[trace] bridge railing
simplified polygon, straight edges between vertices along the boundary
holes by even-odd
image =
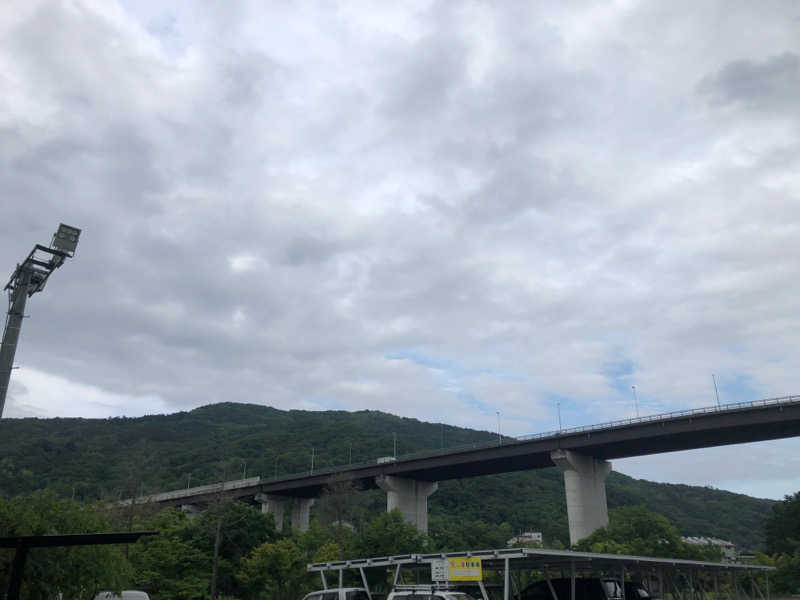
[[[657,421],[669,420],[683,417],[733,411],[751,408],[755,408],[772,405],[788,404],[800,402],[800,396],[786,396],[753,401],[727,404],[683,410],[618,420],[595,425],[581,426],[546,432],[515,437],[516,440],[525,441],[577,433],[600,431],[627,425],[640,424]]]
[[[623,426],[649,423],[699,415],[736,411],[767,406],[800,403],[800,396],[795,395],[691,409],[670,412],[618,420],[592,425],[580,426],[521,436],[502,438],[502,445],[509,445],[579,433],[602,431]],[[284,474],[273,477],[257,477],[172,491],[136,499],[136,502],[149,501],[166,501],[196,495],[232,490],[264,483],[280,482],[349,470],[355,470],[376,466],[376,460],[369,460],[355,463],[336,465],[289,474]],[[452,445],[442,449],[426,450],[404,454],[397,457],[397,462],[444,455],[462,451],[495,447],[500,445],[498,441]]]
[[[592,425],[575,427],[515,437],[503,437],[502,444],[506,445],[579,433],[601,431],[617,427],[679,418],[689,416],[754,408],[765,406],[796,403],[800,402],[800,396],[786,396],[746,402],[732,403],[670,412],[618,420]],[[427,450],[404,454],[397,457],[397,461],[434,457],[465,450],[489,448],[499,445],[497,441],[463,444],[440,449]],[[321,475],[346,470],[355,470],[375,466],[375,460],[315,469],[312,473]],[[297,473],[286,474],[271,478],[263,478],[262,481],[286,481],[307,477],[311,474],[309,470]]]

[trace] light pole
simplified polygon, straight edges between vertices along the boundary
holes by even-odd
[[[393,432],[393,457],[396,458],[397,456],[397,437],[396,432]]]
[[[246,470],[247,462],[245,459],[243,462],[243,473],[242,478],[243,480],[246,479]]]
[[[637,419],[639,416],[638,400],[637,396],[636,391],[636,386],[632,384],[633,397],[634,397],[635,408]]]
[[[502,441],[500,423],[500,410],[496,411],[497,419],[498,444],[502,446]]]
[[[557,401],[557,408],[558,424],[559,432],[562,431],[561,411],[560,408],[560,401]]]
[[[74,256],[81,230],[61,223],[48,248],[37,243],[26,259],[17,266],[5,288],[9,296],[9,305],[0,352],[0,418],[2,416],[15,354],[18,343],[27,298],[44,289],[47,280],[52,272],[63,264],[66,258]]]
[[[718,407],[721,407],[718,391],[717,385],[716,383],[715,374],[712,373],[712,378],[714,386],[717,404]]]

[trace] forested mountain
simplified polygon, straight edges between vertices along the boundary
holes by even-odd
[[[271,477],[309,470],[313,448],[316,469],[367,461],[392,454],[395,435],[398,455],[491,442],[496,434],[418,421],[375,411],[345,412],[283,411],[259,405],[222,403],[180,413],[136,418],[89,419],[7,419],[0,421],[0,494],[16,495],[47,487],[77,499],[112,498],[161,491],[247,476]],[[446,528],[450,522],[475,522],[476,527],[508,522],[513,531],[540,530],[550,544],[567,543],[568,537],[562,474],[551,469],[440,482],[439,491],[430,498],[431,528]],[[764,545],[764,523],[774,502],[708,488],[654,483],[612,472],[607,482],[609,507],[640,505],[665,516],[685,535],[704,535],[728,539],[745,548],[758,549]],[[359,502],[367,513],[381,511],[386,505],[382,491],[359,493]]]

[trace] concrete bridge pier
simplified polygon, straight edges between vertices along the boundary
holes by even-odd
[[[287,497],[260,493],[254,496],[255,501],[260,504],[262,513],[267,514],[272,514],[274,521],[276,530],[280,532],[283,528],[284,516],[286,505],[289,500]]]
[[[310,517],[310,509],[316,499],[312,498],[307,498],[283,496],[271,494],[258,493],[254,497],[255,501],[260,504],[262,513],[273,515],[275,526],[277,531],[282,531],[284,526],[284,518],[287,507],[291,507],[291,523],[293,527],[297,527],[301,531],[307,531],[309,527]]]
[[[387,493],[387,511],[398,509],[404,517],[405,521],[414,525],[418,531],[428,534],[427,498],[438,489],[438,483],[386,475],[381,475],[375,478],[377,485]]]
[[[558,449],[551,452],[551,459],[564,474],[564,478],[569,526],[570,543],[573,544],[590,535],[596,530],[608,525],[608,513],[605,480],[611,469],[611,462],[584,455],[568,450]]]
[[[315,501],[315,498],[300,498],[296,497],[292,499],[292,526],[297,528],[302,532],[308,531],[310,518],[310,510]]]
[[[187,516],[189,520],[193,519],[203,510],[200,506],[193,504],[180,504],[180,510],[184,512]]]

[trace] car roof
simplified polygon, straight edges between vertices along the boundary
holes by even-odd
[[[358,587],[349,587],[345,588],[330,588],[319,590],[311,591],[307,596],[312,594],[323,593],[329,593],[339,591],[365,591],[364,588]]]

